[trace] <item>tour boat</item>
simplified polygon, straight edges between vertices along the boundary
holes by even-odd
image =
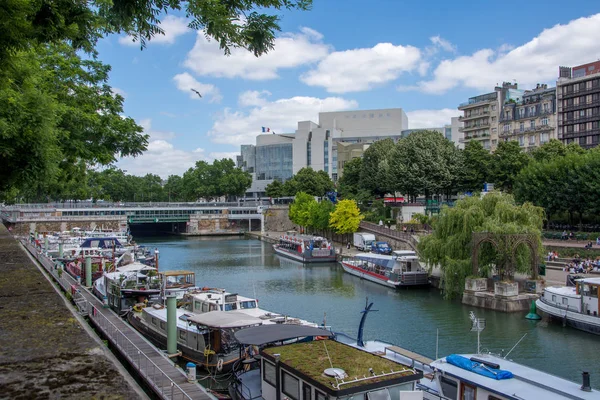
[[[231,371],[236,363],[243,355],[243,350],[240,344],[234,337],[234,332],[242,328],[261,325],[263,320],[238,311],[215,311],[199,314],[191,313],[180,308],[176,310],[177,322],[177,348],[182,357],[211,371],[224,372]],[[161,304],[155,304],[149,307],[134,307],[127,315],[128,322],[143,335],[161,347],[167,347],[167,308]]]
[[[538,311],[552,319],[558,320],[565,324],[584,331],[596,334],[600,334],[600,296],[599,298],[600,278],[584,278],[575,280],[576,287],[548,287],[544,289],[542,297],[536,301],[536,307]]]
[[[354,256],[344,257],[340,263],[344,271],[361,278],[386,286],[396,288],[404,286],[410,286],[425,285],[429,284],[427,271],[423,270],[420,265],[415,251],[399,250],[401,251],[394,251],[391,256],[385,255],[369,253],[360,253]]]
[[[334,247],[326,238],[316,236],[300,235],[293,232],[289,232],[284,235],[280,236],[278,243],[273,246],[275,252],[280,255],[305,263],[335,262],[336,258]]]

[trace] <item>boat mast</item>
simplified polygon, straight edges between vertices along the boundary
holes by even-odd
[[[373,303],[372,301],[369,305],[368,300],[368,296],[366,299],[365,309],[360,312],[363,314],[359,325],[357,341],[357,345],[361,347],[365,347],[364,341],[363,340],[363,336],[364,324],[366,320],[366,318],[369,312],[374,311],[379,311],[377,310],[371,310],[372,305],[373,307]]]

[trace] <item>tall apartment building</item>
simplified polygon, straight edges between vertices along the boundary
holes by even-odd
[[[559,78],[557,82],[557,104],[558,138],[566,144],[574,142],[585,148],[596,147],[600,142],[600,61],[586,64],[571,68],[567,67],[559,67]]]
[[[557,139],[556,128],[556,87],[549,88],[544,84],[538,84],[535,89],[525,91],[520,99],[510,99],[505,102],[502,107],[502,114],[500,115],[499,138],[505,141],[516,140],[523,149],[529,151],[547,142],[551,139]]]
[[[499,138],[498,131],[502,105],[506,102],[512,99],[516,101],[522,97],[523,91],[518,89],[517,83],[504,82],[501,86],[496,86],[494,92],[488,93],[469,98],[467,102],[460,104],[458,109],[464,113],[458,120],[464,124],[459,129],[465,136],[461,139],[462,143],[467,143],[472,140],[476,140],[481,142],[484,148],[493,151],[497,146]]]

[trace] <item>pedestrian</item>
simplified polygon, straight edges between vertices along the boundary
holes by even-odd
[[[348,240],[347,245],[347,249],[350,249],[351,248],[351,244]]]

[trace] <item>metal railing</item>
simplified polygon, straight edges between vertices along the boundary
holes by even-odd
[[[390,238],[400,240],[409,243],[416,251],[418,242],[410,233],[394,230],[372,223],[364,221],[361,221],[360,228],[389,237]]]
[[[169,208],[176,207],[189,207],[193,208],[198,207],[246,207],[265,205],[270,205],[270,200],[267,199],[263,200],[250,200],[230,202],[95,202],[61,202],[39,203],[29,203],[5,205],[1,208],[8,210],[33,209],[47,210],[50,209],[72,209],[95,208],[124,208],[131,207],[135,208],[144,207],[148,207],[152,208],[161,207]]]
[[[184,392],[179,385],[175,382],[141,350],[117,327],[92,304],[88,302],[90,309],[89,317],[106,335],[110,339],[111,343],[119,349],[121,353],[141,375],[147,377],[148,384],[152,386],[154,390],[164,398],[177,399],[187,399],[191,400],[191,397]]]

